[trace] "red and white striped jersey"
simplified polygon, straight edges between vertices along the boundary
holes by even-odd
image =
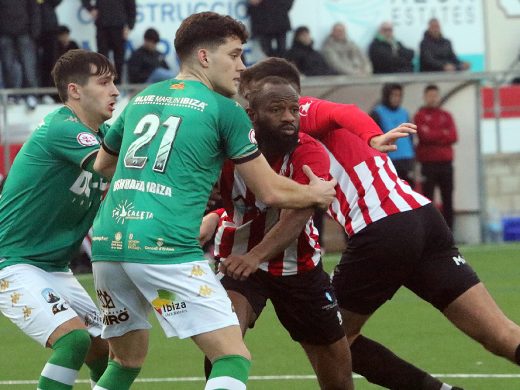
[[[279,220],[280,210],[276,208],[268,207],[255,198],[254,194],[247,188],[232,162],[228,161],[224,165],[221,176],[220,185],[220,191],[225,212],[221,214],[220,222],[215,237],[215,257],[220,258],[225,258],[231,254],[244,254],[261,242],[264,236]],[[321,258],[320,248],[318,242],[318,232],[310,218],[299,236],[284,252],[277,255],[267,263],[262,263],[259,268],[274,275],[281,276],[292,275],[312,270],[319,262]],[[309,180],[302,170],[303,165],[308,165],[318,177],[329,180],[329,161],[326,151],[320,143],[305,134],[301,134],[298,145],[292,153],[286,155],[271,165],[273,169],[281,175],[288,177],[301,184],[308,184]]]
[[[336,196],[328,210],[329,215],[341,225],[350,237],[371,223],[393,214],[418,208],[430,203],[429,199],[411,189],[407,182],[399,178],[391,161],[386,154],[381,153],[367,145],[365,141],[345,129],[340,129],[327,132],[320,140],[328,151],[331,165],[331,174],[338,182],[336,189]]]

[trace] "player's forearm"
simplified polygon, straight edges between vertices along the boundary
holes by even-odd
[[[314,209],[305,209],[301,210],[282,210],[280,219],[269,231],[264,237],[261,242],[251,249],[247,254],[258,259],[260,263],[266,262],[272,259],[273,257],[282,252],[294,242],[299,237],[307,222],[314,212]]]

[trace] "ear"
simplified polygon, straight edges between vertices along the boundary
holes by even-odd
[[[79,85],[75,83],[69,83],[67,86],[68,97],[69,99],[78,100],[80,99]]]
[[[206,49],[199,49],[197,53],[197,57],[199,62],[203,68],[208,68],[209,64],[208,57],[208,50]]]

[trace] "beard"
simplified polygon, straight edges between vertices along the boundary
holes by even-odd
[[[256,132],[256,136],[260,150],[264,153],[280,155],[283,155],[292,151],[297,146],[299,138],[298,129],[296,126],[291,125],[287,125],[276,129],[270,128],[266,126],[259,126],[264,130]],[[295,131],[291,134],[285,134],[282,129],[288,129]]]

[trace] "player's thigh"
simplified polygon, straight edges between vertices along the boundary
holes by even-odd
[[[176,264],[148,264],[124,263],[123,268],[153,309],[167,337],[175,337],[184,338],[239,324],[237,317],[233,311],[231,302],[225,290],[206,260]]]
[[[245,281],[236,280],[228,276],[224,276],[220,281],[226,290],[235,310],[235,312],[239,320],[241,328],[244,334],[247,328],[253,328],[257,319],[260,315],[266,305],[269,294],[267,287],[262,282],[266,274],[264,271],[259,270],[253,274]]]
[[[358,314],[369,315],[391,298],[413,271],[416,263],[420,258],[424,244],[425,228],[420,216],[422,212],[418,209],[391,215],[371,224],[349,239],[348,245],[339,263],[335,268],[333,278],[333,285],[341,308]]]
[[[146,330],[152,327],[147,318],[151,309],[149,302],[145,298],[140,290],[133,282],[127,274],[123,266],[127,263],[95,261],[93,265],[94,281],[97,297],[101,311],[103,324],[102,337],[107,338],[120,337],[130,332],[140,330]]]
[[[426,236],[424,251],[420,260],[416,265],[414,271],[405,282],[405,286],[423,299],[429,302],[442,312],[448,305],[465,292],[480,282],[475,272],[454,244],[452,234],[438,210],[431,208],[424,215],[425,224],[428,229]]]
[[[281,323],[287,330],[294,341],[316,345],[329,345],[341,339],[345,334],[341,325],[342,320],[336,298],[330,282],[330,277],[322,268],[321,264],[313,270],[293,276],[271,277],[275,291],[271,297],[274,308]]]
[[[50,336],[61,325],[77,317],[77,315],[60,291],[59,281],[51,274],[31,265],[19,264],[0,269],[0,308],[3,314],[22,330],[26,334],[42,345],[46,346]]]
[[[92,337],[97,337],[101,335],[102,327],[102,317],[101,313],[91,297],[85,289],[76,278],[71,271],[66,272],[60,272],[52,273],[58,282],[59,291],[77,314],[79,318],[87,329],[89,333]]]

